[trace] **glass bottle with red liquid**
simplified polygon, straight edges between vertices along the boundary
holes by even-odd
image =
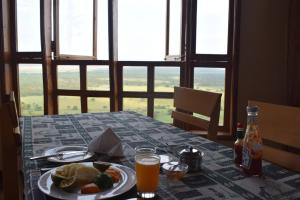
[[[258,107],[256,106],[247,106],[247,126],[245,135],[244,140],[242,158],[242,162],[241,167],[246,175],[252,176],[253,175],[261,176],[262,174],[262,140],[261,135],[259,131],[257,123],[258,111]]]
[[[234,161],[237,166],[240,166],[242,162],[242,155],[243,145],[244,131],[243,127],[241,123],[238,123],[237,126],[236,136],[236,140],[234,144]]]

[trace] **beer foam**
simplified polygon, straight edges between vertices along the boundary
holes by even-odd
[[[146,158],[141,158],[137,160],[138,163],[144,165],[154,165],[159,163],[159,159],[155,157],[148,157]]]

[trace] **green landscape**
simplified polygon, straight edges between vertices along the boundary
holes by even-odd
[[[31,70],[26,69],[27,66],[20,66],[20,72],[19,79],[20,83],[21,105],[21,114],[24,116],[43,115],[43,96],[42,75],[41,66],[38,66]],[[221,93],[222,93],[222,104],[220,116],[220,124],[223,124],[224,106],[224,87],[225,69],[195,68],[194,88]],[[124,67],[123,77],[123,91],[147,91],[147,67]],[[174,87],[179,85],[179,67],[155,67],[155,91],[164,92],[172,92]],[[87,75],[87,86],[88,90],[110,90],[109,85],[109,74],[107,66],[88,66]],[[58,66],[58,89],[79,89],[80,78],[79,75],[79,66]],[[161,121],[171,123],[171,112],[174,108],[172,99],[155,99],[154,104],[154,118]],[[59,96],[59,114],[73,114],[81,112],[80,101],[80,97]],[[135,111],[147,115],[147,98],[123,98],[123,110]],[[110,104],[109,98],[88,97],[88,112],[109,112]]]

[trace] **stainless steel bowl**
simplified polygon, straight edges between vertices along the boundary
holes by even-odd
[[[184,163],[188,165],[188,172],[197,172],[201,170],[202,158],[204,155],[204,153],[197,149],[190,146],[186,148],[185,148],[180,151],[179,152],[179,157],[180,163]]]

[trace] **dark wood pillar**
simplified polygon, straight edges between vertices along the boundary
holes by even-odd
[[[13,89],[13,76],[12,61],[11,34],[12,36],[11,27],[11,20],[10,16],[11,8],[11,1],[9,0],[1,0],[0,19],[0,106],[3,101],[4,101],[5,95],[9,94]]]
[[[110,107],[110,111],[119,111],[121,107],[120,94],[120,89],[118,86],[118,82],[117,82],[120,78],[120,72],[118,64],[118,11],[118,0],[112,0],[108,1],[108,21],[109,43],[109,56],[110,68],[109,72],[110,80],[110,87],[111,93],[110,100],[111,98]]]
[[[40,14],[41,38],[42,62],[43,68],[43,79],[44,101],[44,113],[47,114],[54,114],[54,99],[53,84],[54,80],[53,76],[55,69],[54,71],[52,66],[51,51],[51,0],[40,0],[40,6],[41,10]]]
[[[296,106],[300,106],[300,36],[300,1],[298,0],[291,0],[290,2],[289,17],[288,40],[288,62],[287,77],[288,85],[287,83],[288,94],[288,98],[287,100],[289,105]]]

